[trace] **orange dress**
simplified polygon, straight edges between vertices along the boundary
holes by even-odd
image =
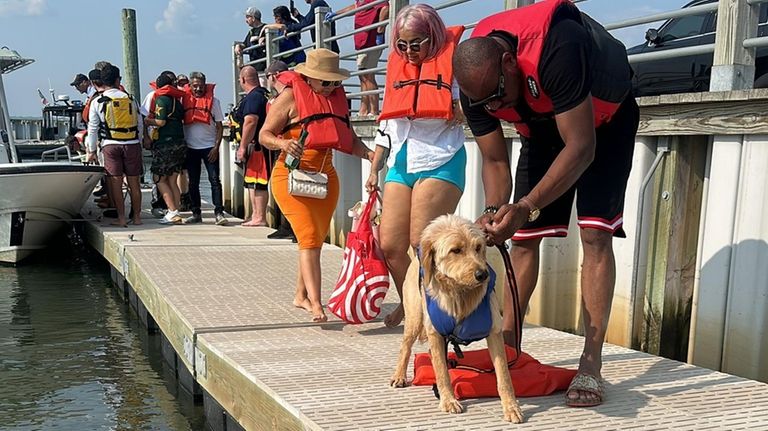
[[[288,193],[288,177],[289,171],[285,164],[285,151],[281,153],[273,168],[271,178],[272,192],[281,210],[292,226],[300,249],[309,249],[321,247],[329,232],[330,222],[337,205],[339,194],[339,180],[333,164],[333,155],[332,150],[317,150],[305,149],[300,160],[300,169],[308,171],[321,171],[328,175],[328,193],[324,199],[319,199],[304,197],[297,197]],[[301,129],[298,125],[282,135],[286,139],[298,139]]]

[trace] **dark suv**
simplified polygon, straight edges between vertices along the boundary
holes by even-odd
[[[662,94],[705,91],[709,89],[711,68],[713,63],[713,53],[696,55],[680,56],[667,59],[636,63],[632,65],[635,72],[633,83],[635,96],[646,96]],[[627,49],[629,55],[714,43],[717,18],[717,11],[706,12],[706,13],[667,20],[659,29],[649,29],[646,33],[646,43]],[[768,47],[759,47],[756,53],[755,89],[768,87]],[[768,36],[768,3],[761,3],[759,10],[758,36]],[[717,2],[717,0],[695,0],[683,6],[683,8]]]

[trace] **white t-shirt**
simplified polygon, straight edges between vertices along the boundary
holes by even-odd
[[[212,148],[217,144],[216,139],[216,123],[224,120],[221,108],[220,101],[214,95],[212,104],[211,115],[212,119],[209,124],[197,123],[193,123],[188,125],[184,124],[184,136],[188,148],[195,149],[207,149]]]
[[[149,115],[152,98],[156,90],[152,90],[147,94],[143,100],[139,109],[140,114],[145,117],[148,117]]]
[[[89,112],[88,133],[86,137],[86,145],[89,151],[96,152],[98,141],[99,143],[99,131],[101,123],[105,121],[102,111],[103,103],[97,99],[91,103]],[[101,140],[101,146],[116,144],[137,144],[141,142],[143,135],[143,122],[141,118],[138,118],[137,127],[137,139],[122,141],[118,141],[106,138]],[[104,91],[103,95],[112,98],[122,98],[127,97],[129,95],[117,89],[110,88]],[[133,101],[134,107],[137,102]]]

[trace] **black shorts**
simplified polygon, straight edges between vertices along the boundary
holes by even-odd
[[[540,217],[536,221],[527,223],[511,238],[517,241],[545,237],[566,237],[575,193],[579,228],[599,229],[610,232],[616,237],[627,237],[622,227],[624,200],[628,178],[630,173],[639,118],[639,109],[633,97],[628,97],[622,104],[610,122],[596,129],[596,147],[594,160],[572,188],[552,203],[541,209]],[[522,138],[522,147],[516,173],[515,202],[527,194],[539,182],[565,145],[556,130],[545,138],[541,133],[532,138]]]

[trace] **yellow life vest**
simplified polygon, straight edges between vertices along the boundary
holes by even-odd
[[[100,130],[100,137],[102,138],[120,141],[128,141],[138,139],[138,126],[139,116],[133,100],[131,96],[113,98],[102,95],[98,100],[102,105],[101,112],[104,118]]]

